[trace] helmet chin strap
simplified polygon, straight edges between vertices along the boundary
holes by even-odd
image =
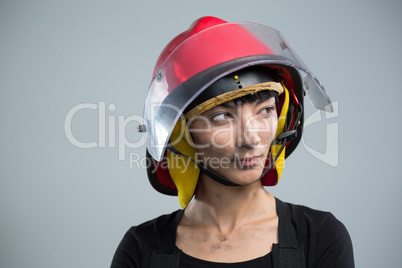
[[[167,145],[167,150],[177,155],[183,156],[189,159],[197,165],[201,172],[202,172],[209,177],[217,182],[226,186],[245,186],[240,184],[235,183],[224,177],[210,170],[205,167],[200,163],[189,156],[183,153],[178,150],[169,142],[168,147]],[[286,145],[286,143],[296,138],[297,133],[296,130],[289,130],[277,136],[276,140],[278,144],[282,144],[275,158],[263,172],[259,178],[255,182],[261,179],[272,167],[282,152]]]

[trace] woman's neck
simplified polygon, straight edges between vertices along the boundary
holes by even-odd
[[[201,175],[196,190],[194,199],[186,209],[185,214],[184,221],[191,225],[206,226],[214,227],[225,233],[230,232],[237,228],[249,223],[273,217],[276,217],[275,198],[264,189],[260,181],[258,181],[250,185],[233,187],[234,186],[225,186],[214,181],[205,176]]]

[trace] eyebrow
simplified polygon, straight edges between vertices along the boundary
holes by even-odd
[[[257,105],[258,105],[264,102],[268,101],[272,99],[274,99],[274,97],[270,97],[272,98],[264,99],[260,99],[257,101]]]
[[[232,108],[234,108],[238,106],[233,100],[226,102],[216,106],[217,107]]]

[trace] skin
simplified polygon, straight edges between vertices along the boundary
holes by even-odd
[[[264,164],[277,128],[278,122],[274,98],[266,100],[247,103],[240,105],[232,101],[216,107],[204,113],[201,117],[189,121],[189,129],[198,152],[200,158],[209,169],[241,185],[237,187],[223,186],[201,173],[193,201],[186,208],[182,219],[177,229],[176,246],[189,255],[206,261],[231,263],[245,261],[264,256],[271,251],[273,243],[278,243],[278,216],[276,212],[274,197],[264,189],[259,179],[263,171]],[[214,163],[211,159],[217,159]]]

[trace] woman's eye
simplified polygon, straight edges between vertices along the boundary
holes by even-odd
[[[259,114],[266,115],[271,113],[274,109],[274,107],[270,106],[271,107],[266,107],[262,109],[259,113]]]
[[[229,113],[221,113],[214,115],[212,118],[212,120],[217,122],[222,121],[227,121],[232,119],[232,118]]]

